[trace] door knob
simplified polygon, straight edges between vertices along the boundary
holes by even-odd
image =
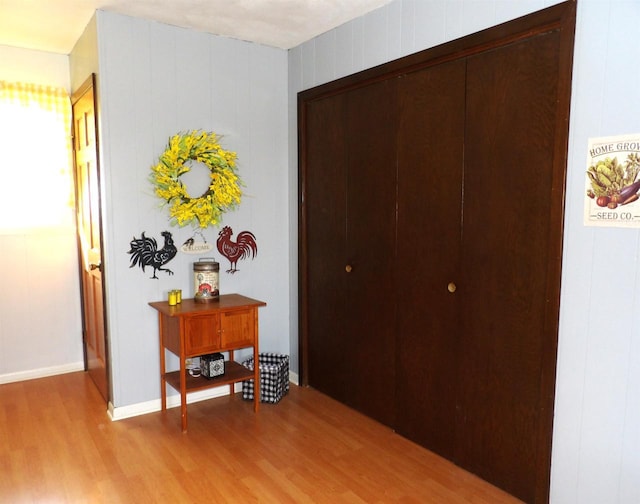
[[[348,274],[349,273],[352,271],[352,266],[348,264],[348,265],[345,266],[345,270]]]
[[[96,269],[101,271],[101,263],[95,264],[96,263],[91,263],[89,266],[90,270],[96,270]]]
[[[450,282],[447,287],[447,289],[450,293],[454,293],[456,291],[457,287],[455,283],[454,282]]]

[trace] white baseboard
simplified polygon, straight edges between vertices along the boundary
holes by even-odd
[[[35,379],[79,371],[84,371],[84,362],[82,361],[72,363],[44,368],[10,373],[0,375],[0,384],[4,384]]]
[[[80,371],[84,371],[84,363],[81,361],[64,365],[25,371],[0,375],[0,385],[10,383],[34,379]],[[153,400],[126,406],[118,407],[114,407],[110,401],[108,405],[108,414],[111,420],[115,421],[149,413],[156,412],[161,410],[161,399]],[[229,387],[227,385],[219,387],[190,393],[187,398],[187,404],[218,397],[221,397],[229,394]],[[171,408],[180,406],[180,399],[179,394],[167,395],[167,407]],[[290,382],[299,385],[299,380],[298,374],[290,371],[289,376]],[[235,386],[236,393],[242,393],[242,383],[237,383]]]
[[[116,407],[110,402],[108,406],[108,415],[112,421],[116,421],[150,413],[156,412],[161,410],[161,398],[153,400],[126,406]],[[229,395],[229,385],[224,385],[219,387],[208,389],[202,391],[189,393],[187,397],[187,404],[193,403],[213,398]],[[167,395],[167,408],[180,407],[180,394]],[[242,383],[235,383],[235,389],[236,393],[242,393]]]

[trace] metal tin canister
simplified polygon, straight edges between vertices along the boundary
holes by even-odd
[[[203,258],[193,264],[195,293],[193,298],[197,302],[207,302],[219,299],[219,263],[212,258]]]

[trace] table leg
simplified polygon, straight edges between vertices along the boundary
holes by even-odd
[[[258,349],[257,336],[256,341],[254,345],[254,355],[253,353],[254,361],[254,412],[258,412],[259,409],[261,393],[260,388],[260,372],[259,353]]]
[[[186,381],[186,370],[185,363],[184,359],[181,359],[180,366],[180,383],[181,417],[182,431],[185,432],[187,431],[187,404]]]
[[[166,390],[166,384],[165,375],[166,369],[164,340],[163,333],[164,335],[163,324],[163,318],[161,313],[158,314],[159,320],[160,348],[160,365],[161,387],[161,410],[164,411],[166,410],[166,399],[167,395]]]
[[[233,396],[235,392],[235,383],[232,383],[228,386],[230,386],[230,396]],[[230,362],[234,361],[234,352],[233,350],[229,350],[229,360]]]

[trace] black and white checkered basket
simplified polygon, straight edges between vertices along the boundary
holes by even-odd
[[[279,402],[283,396],[287,394],[289,390],[289,356],[272,353],[259,353],[260,382],[260,401],[274,404]],[[248,400],[253,400],[254,396],[254,379],[243,381],[242,385],[243,399]],[[254,360],[252,357],[242,362],[242,366],[254,371]]]

